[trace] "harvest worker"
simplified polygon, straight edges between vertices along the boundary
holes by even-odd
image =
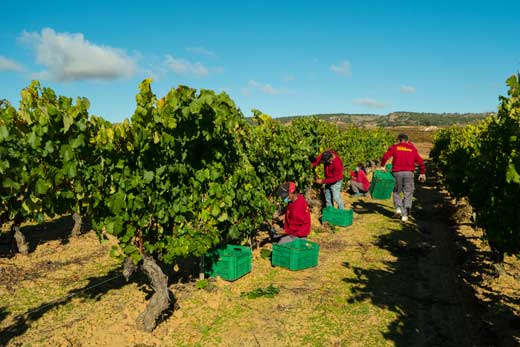
[[[416,163],[419,167],[420,173],[418,180],[424,183],[426,179],[425,172],[425,165],[416,148],[412,143],[408,141],[408,136],[405,134],[399,134],[397,137],[397,143],[391,146],[383,156],[381,162],[382,168],[389,158],[393,156],[392,173],[395,179],[395,183],[393,195],[393,200],[396,211],[395,213],[397,217],[401,217],[401,221],[407,221],[409,217],[412,205],[412,201],[414,190],[414,173]],[[400,196],[403,192],[403,198]]]
[[[361,163],[357,165],[354,171],[350,171],[351,178],[350,183],[350,189],[354,196],[359,196],[363,195],[367,193],[370,187],[370,183],[366,175],[365,166]]]
[[[325,184],[325,194],[326,206],[333,206],[332,199],[337,203],[339,209],[344,209],[344,205],[341,196],[341,190],[343,175],[343,164],[338,154],[331,150],[328,150],[318,156],[312,164],[313,168],[320,164],[324,164],[325,179],[316,179],[314,183],[321,184]]]
[[[290,242],[298,238],[302,238],[305,239],[310,232],[311,220],[309,208],[306,200],[303,195],[298,193],[295,183],[291,182],[286,182],[277,189],[276,194],[278,196],[283,200],[288,203],[285,213],[283,224],[284,233],[278,242],[280,244]],[[278,218],[275,222],[282,223]]]

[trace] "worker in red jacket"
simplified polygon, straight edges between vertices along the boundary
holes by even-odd
[[[344,169],[342,161],[336,152],[328,150],[318,156],[312,164],[313,168],[320,164],[324,164],[325,178],[315,180],[315,183],[320,184],[325,184],[325,194],[326,206],[333,206],[332,200],[336,202],[339,209],[344,209],[344,204],[341,198],[341,189]]]
[[[350,172],[351,177],[350,184],[350,189],[354,196],[361,196],[367,193],[370,187],[370,183],[367,177],[364,165],[361,163],[357,165],[356,169]]]
[[[416,148],[412,143],[408,141],[408,136],[405,134],[399,134],[397,138],[397,143],[391,146],[383,156],[381,162],[383,168],[389,158],[393,156],[392,169],[392,173],[395,179],[393,198],[394,205],[396,209],[396,216],[400,216],[402,221],[407,221],[411,211],[414,188],[414,173],[416,165],[419,165],[420,174],[418,178],[420,182],[425,182],[426,178],[425,173],[425,165]],[[403,192],[403,197],[400,196]]]
[[[305,238],[309,235],[311,228],[311,220],[309,208],[305,197],[297,191],[295,183],[291,182],[286,182],[279,187],[276,193],[278,196],[288,203],[287,206],[283,223],[284,234],[278,242],[279,244],[291,242],[297,238]],[[281,223],[281,220],[275,221]]]

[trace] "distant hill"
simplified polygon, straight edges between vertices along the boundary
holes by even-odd
[[[386,115],[366,114],[346,114],[342,113],[334,114],[324,114],[306,115],[316,117],[328,121],[340,124],[351,124],[362,127],[384,127],[407,126],[440,126],[461,125],[473,123],[486,117],[495,114],[491,112],[483,113],[429,113],[407,112],[394,112]],[[297,118],[307,116],[300,116],[278,117],[277,120],[283,123],[288,123]]]

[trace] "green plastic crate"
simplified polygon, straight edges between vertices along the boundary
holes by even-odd
[[[369,191],[372,198],[375,199],[385,200],[391,198],[394,188],[395,180],[391,172],[381,171],[375,171],[372,179]]]
[[[250,272],[252,267],[252,255],[251,250],[249,247],[234,245],[227,245],[226,247],[213,250],[207,253],[204,257],[204,261],[205,275],[211,277],[215,277],[219,276],[223,279],[229,281],[233,281]]]
[[[352,225],[353,221],[353,209],[348,209],[340,210],[342,209],[337,209],[331,206],[325,207],[322,211],[322,223],[327,222],[333,225],[338,226],[343,226],[343,227]]]
[[[318,264],[319,245],[314,242],[302,239],[295,239],[294,241],[283,244],[274,244],[272,252],[272,265],[288,268],[290,270],[301,270],[319,265]]]

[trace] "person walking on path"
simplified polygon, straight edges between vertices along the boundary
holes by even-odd
[[[305,239],[309,234],[311,229],[311,216],[307,201],[303,195],[298,193],[295,183],[291,182],[286,182],[277,189],[276,195],[286,202],[288,203],[285,213],[283,224],[284,233],[278,242],[280,244],[291,242],[297,238],[301,238]],[[274,221],[278,224],[283,223],[280,219]]]
[[[321,184],[325,184],[325,198],[327,207],[333,206],[333,201],[335,201],[339,209],[344,209],[344,204],[341,198],[341,189],[344,169],[342,161],[336,152],[328,150],[318,156],[312,164],[313,168],[320,164],[324,164],[325,179],[316,179],[314,183]]]
[[[354,171],[350,171],[351,180],[350,181],[350,189],[354,196],[362,196],[368,192],[370,187],[370,183],[366,175],[365,169],[364,165],[360,163]]]
[[[381,160],[381,166],[383,167],[389,158],[393,157],[392,168],[392,173],[395,179],[395,183],[393,195],[393,202],[396,209],[396,216],[400,216],[402,221],[407,221],[409,217],[412,206],[412,202],[414,190],[414,173],[416,165],[418,165],[420,174],[418,178],[419,182],[425,182],[426,178],[425,173],[425,165],[416,148],[408,139],[407,134],[399,134],[397,137],[397,143],[391,146],[383,156]],[[403,197],[400,196],[402,192]]]

